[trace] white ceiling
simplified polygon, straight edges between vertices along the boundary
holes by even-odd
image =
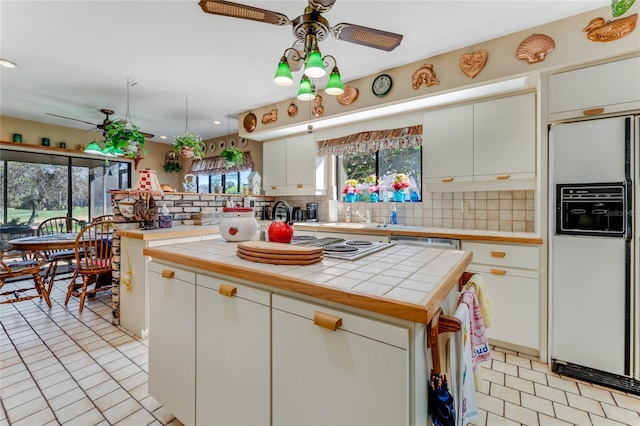
[[[279,59],[295,40],[290,28],[203,13],[196,0],[164,1],[14,1],[0,0],[0,57],[18,63],[15,69],[0,68],[0,115],[88,130],[93,126],[45,115],[51,113],[100,124],[104,117],[99,110],[104,107],[115,111],[113,118],[124,118],[126,111],[127,78],[139,83],[129,88],[131,120],[144,131],[155,134],[153,141],[162,142],[160,135],[168,135],[167,143],[185,129],[185,100],[188,96],[189,129],[206,139],[236,132],[238,113],[295,97],[297,87],[278,87],[271,81]],[[323,15],[331,25],[346,22],[403,34],[402,44],[391,53],[329,38],[320,43],[321,52],[336,56],[344,82],[545,23],[608,5],[609,0],[519,1],[413,1],[337,0],[332,9]],[[237,0],[242,3],[282,13],[293,19],[303,12],[306,0],[271,1]],[[222,124],[215,126],[212,120],[220,120]],[[327,77],[317,85],[324,87]]]

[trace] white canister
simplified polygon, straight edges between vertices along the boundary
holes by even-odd
[[[256,235],[258,228],[258,224],[255,217],[254,208],[242,207],[224,207],[222,215],[219,225],[219,229],[222,236],[225,240],[234,242],[251,240]]]

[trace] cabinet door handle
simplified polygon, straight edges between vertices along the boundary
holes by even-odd
[[[604,112],[605,109],[603,107],[599,107],[601,108],[598,108],[583,110],[583,115],[587,116],[600,114]]]
[[[335,316],[322,312],[318,311],[314,311],[314,324],[320,327],[326,328],[332,331],[336,331],[338,327],[342,325],[342,318]]]
[[[503,175],[498,175],[497,178],[499,180],[505,180],[510,178],[510,174],[505,174]]]
[[[221,284],[219,287],[219,294],[230,297],[233,297],[237,292],[237,287],[227,284]]]
[[[504,258],[506,255],[506,253],[504,252],[491,251],[490,253],[492,257],[499,258]]]
[[[446,178],[442,178],[441,181],[446,183],[451,182],[453,182],[454,178],[452,177],[444,177]]]
[[[303,188],[303,184],[297,184],[296,186],[298,189]]]
[[[163,270],[161,275],[162,275],[163,278],[174,278],[175,276],[175,271],[171,270],[170,270],[164,269],[166,270]]]
[[[507,270],[501,269],[490,269],[491,274],[498,275],[505,275],[506,271]]]

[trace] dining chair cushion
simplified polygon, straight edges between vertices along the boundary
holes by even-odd
[[[63,250],[61,251],[49,253],[48,260],[55,260],[72,259],[76,256],[74,250]]]
[[[27,259],[27,260],[16,261],[6,264],[9,269],[8,271],[4,266],[0,266],[0,274],[4,274],[13,273],[32,268],[40,263],[40,261]]]
[[[111,260],[109,259],[90,259],[89,264],[85,258],[81,262],[81,269],[85,270],[90,269],[101,269],[106,267],[110,264]],[[70,265],[70,269],[74,271],[78,269],[78,265],[76,264]]]

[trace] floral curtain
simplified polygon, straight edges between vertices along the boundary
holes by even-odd
[[[230,167],[227,166],[225,159],[220,156],[207,157],[200,160],[194,160],[192,163],[188,173],[200,176],[215,174],[220,174],[243,171],[244,170],[254,169],[254,165],[249,151],[245,151],[243,154],[243,160],[242,165],[238,166],[234,164]]]
[[[422,125],[415,125],[413,126],[383,130],[362,132],[342,137],[320,141],[317,156],[321,157],[329,155],[339,155],[370,152],[368,151],[377,152],[378,150],[417,147],[422,145]]]

